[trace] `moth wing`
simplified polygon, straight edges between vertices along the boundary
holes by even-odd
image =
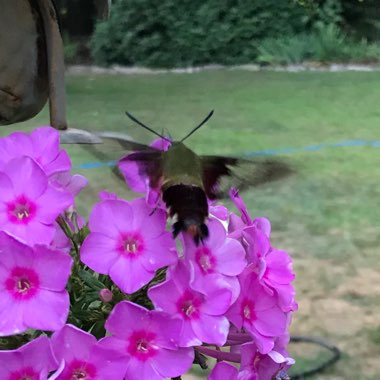
[[[213,199],[227,196],[230,188],[235,187],[242,191],[250,187],[254,187],[286,177],[295,172],[286,162],[278,159],[248,159],[232,157],[214,156],[201,156],[202,168],[202,175],[205,191],[209,199]]]
[[[230,176],[232,173],[231,168],[237,165],[238,159],[232,157],[212,156],[201,156],[202,175],[202,179],[204,187],[206,194],[209,199],[213,199],[217,198],[217,194],[220,193],[220,181],[221,177],[226,176]]]
[[[137,166],[138,173],[140,177],[149,177],[149,186],[156,189],[159,185],[160,180],[162,176],[162,162],[163,152],[158,150],[149,150],[145,151],[134,152],[129,154],[119,160],[120,169],[124,167],[127,171],[131,164],[136,164]]]
[[[149,146],[145,144],[139,143],[135,141],[129,136],[125,134],[120,132],[105,131],[96,133],[100,138],[108,140],[113,142],[125,151],[157,151],[158,149]]]
[[[118,179],[124,181],[124,177],[117,165],[123,162],[135,162],[138,167],[138,174],[142,176],[148,176],[154,184],[157,176],[160,175],[162,166],[161,162],[162,152],[159,150],[150,146],[133,141],[128,135],[116,132],[98,132],[97,134],[104,143],[91,145],[81,145],[81,147],[102,163],[107,163],[107,166],[111,167],[113,173]],[[126,151],[131,151],[132,153],[125,155]]]

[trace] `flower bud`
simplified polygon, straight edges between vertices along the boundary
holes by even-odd
[[[104,302],[109,302],[111,301],[113,297],[113,293],[109,289],[103,288],[105,289],[101,289],[99,293],[99,298]]]

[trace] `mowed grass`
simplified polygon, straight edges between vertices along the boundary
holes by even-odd
[[[124,114],[126,109],[155,130],[169,132],[174,139],[180,138],[199,122],[212,108],[216,111],[209,123],[188,140],[188,145],[198,153],[241,156],[259,150],[292,147],[298,148],[318,144],[330,144],[346,140],[380,140],[380,73],[320,73],[315,72],[297,73],[253,72],[221,70],[194,74],[174,74],[119,76],[71,76],[67,78],[68,116],[71,127],[93,130],[123,131],[138,141],[148,143],[154,137],[128,120]],[[252,215],[269,217],[273,224],[273,245],[289,250],[293,256],[298,276],[297,286],[301,300],[309,301],[310,292],[319,287],[322,295],[328,298],[329,292],[357,273],[358,268],[380,269],[377,248],[380,244],[379,186],[380,170],[380,147],[339,147],[277,156],[287,161],[296,171],[294,175],[284,180],[252,189],[243,193]],[[93,188],[125,192],[112,178],[107,168],[78,170],[88,178]],[[349,379],[371,378],[371,372],[361,378],[360,359],[353,351],[325,379],[343,374]],[[31,121],[1,129],[4,135],[15,129],[26,129],[47,123],[47,109]],[[73,158],[74,166],[96,160],[80,147],[67,147]],[[349,336],[334,335],[333,329],[324,328],[323,324],[308,334],[325,334],[339,343],[349,346]],[[80,197],[79,207],[83,212],[95,198],[96,190],[88,190]],[[305,333],[307,324],[315,319],[311,313],[295,321],[296,330]],[[357,332],[362,345],[374,345],[368,339],[368,327],[363,326],[363,332]],[[310,272],[314,263],[327,263],[326,271]],[[330,268],[344,268],[341,278],[328,272]],[[122,152],[113,151],[114,157]],[[313,276],[314,282],[310,282],[309,276]],[[299,314],[306,313],[301,308]]]

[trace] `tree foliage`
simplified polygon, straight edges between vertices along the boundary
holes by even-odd
[[[113,63],[128,65],[137,65],[167,67],[198,65],[213,63],[230,64],[253,62],[257,55],[257,46],[264,38],[280,36],[295,33],[303,29],[305,21],[305,9],[294,1],[280,0],[245,1],[241,0],[185,0],[180,2],[173,0],[118,0],[113,6],[110,19],[98,23],[92,42],[92,50],[96,62],[105,65]]]
[[[359,57],[361,61],[371,60],[379,54],[374,44],[368,45],[367,41],[374,41],[380,37],[380,13],[375,0],[257,0],[250,1],[236,0],[147,0],[116,0],[113,5],[110,18],[97,23],[91,44],[93,57],[96,63],[103,65],[118,64],[157,67],[179,67],[210,64],[241,64],[255,62],[265,62],[275,53],[276,61],[284,61],[282,56],[291,61],[314,59],[351,61]],[[280,55],[275,52],[280,44]]]

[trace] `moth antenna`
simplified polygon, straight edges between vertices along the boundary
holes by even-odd
[[[192,135],[192,134],[200,128],[210,119],[214,112],[214,110],[212,110],[201,123],[197,126],[181,140],[179,141],[182,142]]]
[[[159,137],[171,143],[171,141],[167,138],[164,136],[163,136],[154,130],[144,124],[137,119],[131,114],[127,111],[125,111],[126,115],[133,121],[145,129],[149,131]]]

